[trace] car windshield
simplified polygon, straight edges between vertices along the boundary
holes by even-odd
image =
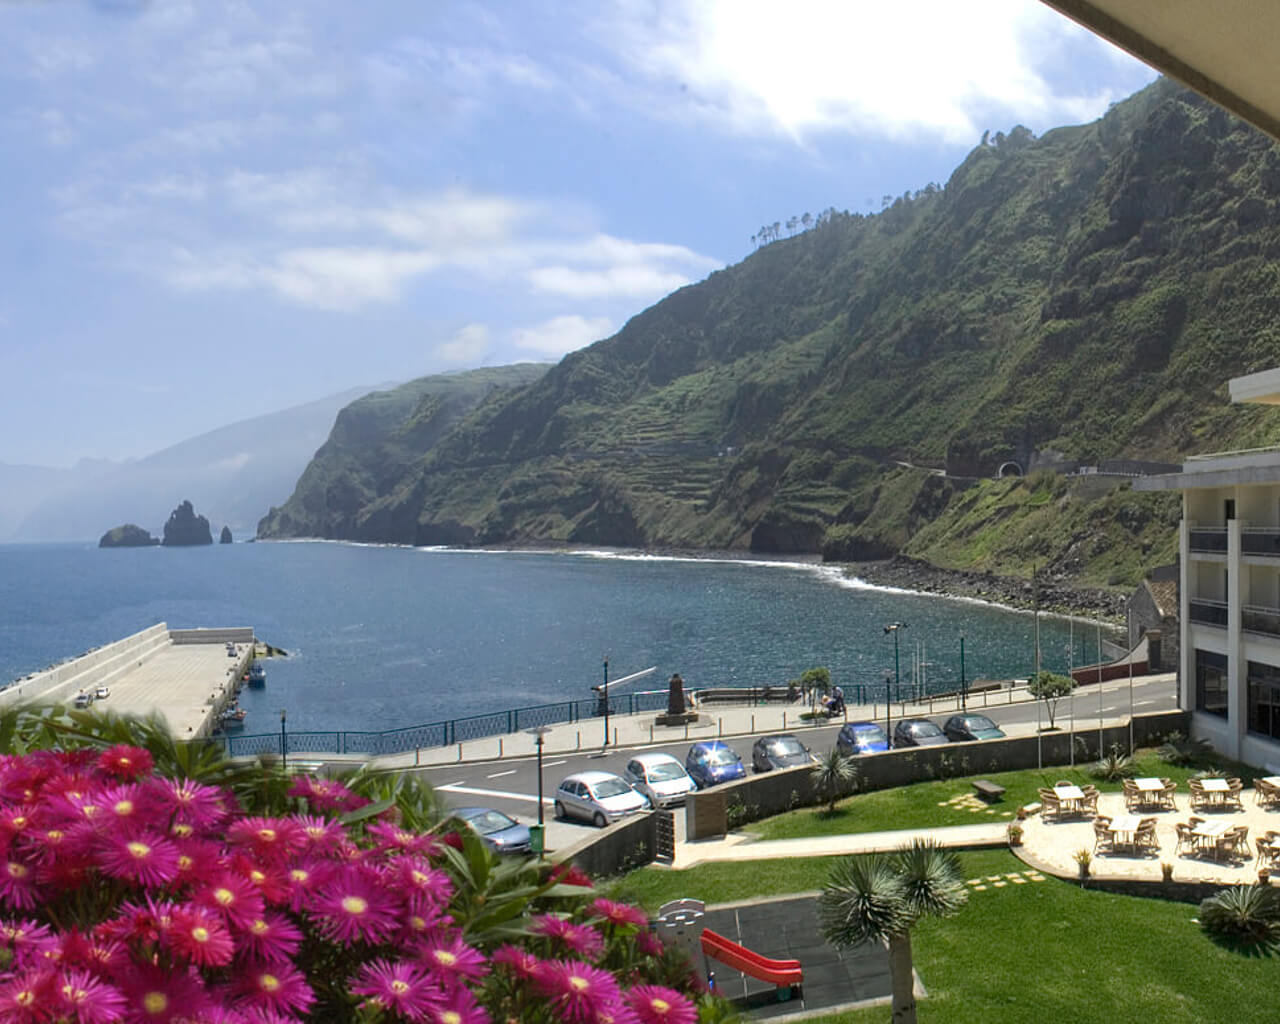
[[[992,730],[998,728],[993,722],[984,716],[974,716],[965,720],[965,727],[972,731]]]
[[[468,820],[477,831],[483,834],[488,834],[512,827],[516,822],[505,814],[495,810],[487,810],[471,816]]]
[[[883,738],[883,732],[879,726],[871,725],[855,726],[852,730],[857,737],[869,740],[875,740]]]
[[[725,747],[720,747],[708,751],[707,758],[707,763],[714,765],[728,765],[736,763],[741,760],[738,756],[732,749]]]
[[[592,784],[591,788],[597,799],[606,799],[622,795],[631,791],[630,787],[623,781],[617,778],[610,778]]]
[[[679,764],[672,762],[664,762],[654,765],[648,766],[647,773],[649,781],[654,782],[668,781],[683,778],[686,774]]]
[[[769,751],[772,756],[779,757],[783,757],[795,755],[803,753],[803,747],[795,738],[783,738],[772,742],[769,747]]]
[[[928,737],[940,735],[941,731],[937,725],[931,722],[923,722],[912,725],[912,734],[918,737]]]

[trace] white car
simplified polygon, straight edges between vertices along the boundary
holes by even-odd
[[[560,784],[555,793],[554,810],[558,818],[574,817],[590,821],[598,827],[603,827],[628,815],[643,811],[649,807],[649,801],[619,776],[602,771],[587,771],[568,776]]]
[[[110,694],[109,688],[105,685],[99,685],[96,689],[94,693],[95,700],[102,700],[108,698]]]
[[[688,794],[698,787],[679,760],[667,753],[649,753],[638,755],[628,762],[624,778],[639,792],[648,798],[654,806],[666,808],[684,803]]]

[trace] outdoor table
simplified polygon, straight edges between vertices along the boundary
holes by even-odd
[[[1280,787],[1280,776],[1270,776],[1262,779],[1262,781],[1267,783],[1270,785]]]
[[[1223,803],[1230,791],[1230,787],[1226,779],[1222,778],[1201,779],[1201,789],[1215,803]]]
[[[1143,805],[1163,803],[1164,782],[1160,779],[1151,777],[1133,779],[1134,785],[1140,794],[1139,799]]]
[[[1081,788],[1075,785],[1061,785],[1053,787],[1055,794],[1058,798],[1063,810],[1078,811],[1084,798],[1084,794]]]
[[[1113,836],[1113,846],[1133,846],[1136,839],[1136,833],[1142,820],[1139,816],[1130,814],[1122,814],[1114,817],[1109,828],[1110,832]]]
[[[1216,841],[1224,835],[1233,826],[1233,822],[1228,819],[1207,824],[1202,824],[1196,827],[1191,833],[1198,843],[1207,841],[1216,848]]]

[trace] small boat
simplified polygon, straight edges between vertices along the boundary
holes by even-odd
[[[247,710],[237,707],[225,709],[218,718],[217,727],[223,730],[242,729],[244,726],[244,721],[247,716]]]
[[[250,667],[246,679],[251,688],[261,688],[265,686],[266,675],[265,669],[258,661],[254,661]]]

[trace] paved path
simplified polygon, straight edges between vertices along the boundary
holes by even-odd
[[[700,864],[721,861],[746,861],[841,855],[891,851],[918,839],[927,839],[947,848],[963,848],[1007,845],[1006,822],[924,829],[914,829],[859,833],[780,840],[752,841],[750,836],[737,833],[718,839],[678,843],[673,868],[684,869]]]

